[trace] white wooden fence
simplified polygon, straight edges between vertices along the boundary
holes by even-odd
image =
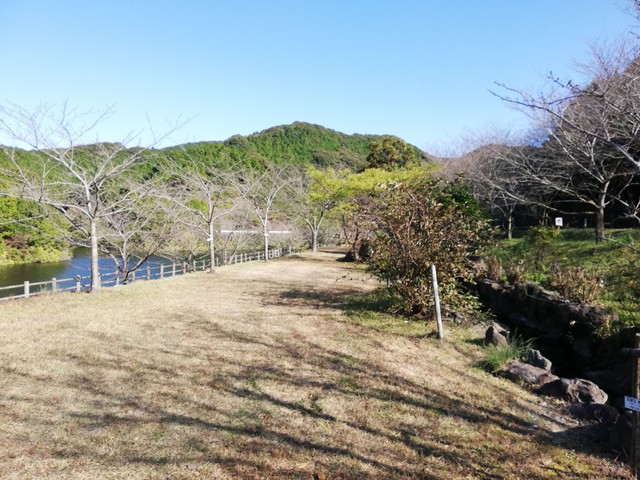
[[[27,298],[45,293],[89,291],[90,287],[91,276],[78,276],[71,278],[58,279],[53,277],[50,281],[34,282],[26,281],[22,284],[0,287],[0,296],[5,292],[11,292],[6,296],[1,296],[0,300],[6,300],[20,298]],[[184,274],[189,272],[204,271],[210,269],[210,258],[189,262],[156,265],[143,267],[130,273],[127,284],[142,280],[154,280]],[[257,252],[237,253],[228,258],[226,264],[235,264],[263,260],[265,255],[264,251]],[[115,271],[111,273],[101,273],[98,280],[101,287],[112,287],[121,285],[121,274]],[[290,249],[269,249],[268,258],[276,258],[294,252]],[[216,267],[220,266],[220,259],[215,258]]]

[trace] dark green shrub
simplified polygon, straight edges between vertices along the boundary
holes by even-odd
[[[359,205],[359,214],[366,216],[371,222],[375,236],[371,241],[370,257],[368,261],[369,268],[376,276],[389,282],[390,288],[402,301],[401,310],[406,314],[429,316],[433,315],[433,297],[430,265],[436,265],[441,293],[443,312],[464,314],[475,305],[458,287],[461,280],[469,280],[472,275],[467,263],[468,256],[476,253],[492,234],[487,221],[471,216],[433,181],[421,181],[413,184],[398,184],[382,190],[374,197],[370,196]]]

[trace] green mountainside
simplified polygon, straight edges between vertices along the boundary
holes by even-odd
[[[270,162],[278,164],[288,163],[295,164],[313,164],[319,167],[348,167],[357,170],[365,165],[370,143],[383,137],[378,135],[346,134],[317,125],[301,122],[296,122],[289,125],[276,126],[247,136],[235,135],[222,142],[200,142],[165,148],[162,152],[178,159],[184,154],[193,157],[216,159],[225,154],[232,160],[250,164],[264,164]]]
[[[371,143],[389,137],[377,135],[346,134],[317,125],[301,122],[277,126],[246,136],[235,135],[224,141],[200,142],[149,150],[146,161],[135,168],[145,176],[154,176],[160,162],[168,160],[185,168],[195,158],[221,165],[231,163],[249,166],[266,165],[270,163],[300,165],[312,164],[321,168],[349,168],[355,171],[366,167]],[[59,260],[67,254],[67,243],[58,235],[53,235],[52,222],[56,222],[56,215],[48,217],[40,206],[28,200],[17,201],[0,193],[0,264]],[[106,143],[80,146],[75,149],[76,158],[80,155],[90,163],[93,149],[110,146]],[[0,148],[0,171],[9,166],[9,160]],[[23,159],[37,156],[36,152],[18,150],[15,154]],[[427,159],[426,154],[413,146],[408,147],[414,149],[417,157]],[[0,189],[12,179],[9,177],[0,178]]]

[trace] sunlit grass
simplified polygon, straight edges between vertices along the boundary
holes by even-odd
[[[325,478],[557,478],[557,472],[569,472],[578,464],[597,478],[625,478],[626,467],[598,448],[575,443],[571,422],[554,420],[562,416],[519,387],[476,368],[483,350],[472,342],[460,342],[453,334],[443,342],[423,336],[428,327],[383,313],[384,299],[372,293],[379,286],[357,267],[335,261],[337,255],[310,254],[263,264],[229,266],[212,275],[201,273],[107,290],[97,294],[62,294],[0,304],[0,478],[212,478],[216,479]],[[406,335],[387,326],[395,320],[401,328],[423,329]]]

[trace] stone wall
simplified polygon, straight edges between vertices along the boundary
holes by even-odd
[[[546,355],[551,357],[555,364],[567,369],[582,371],[593,366],[595,358],[602,344],[601,337],[594,333],[616,318],[615,312],[602,307],[571,303],[563,299],[556,293],[545,289],[537,284],[529,282],[510,285],[480,277],[477,281],[478,294],[481,300],[500,320],[508,325],[511,331],[515,331],[528,338],[533,338]]]

